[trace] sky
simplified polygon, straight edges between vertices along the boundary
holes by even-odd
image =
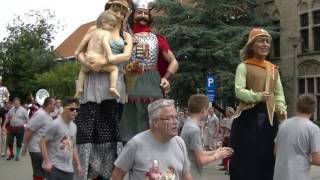
[[[9,34],[6,30],[7,24],[11,24],[16,14],[23,17],[25,13],[30,13],[31,10],[38,10],[49,9],[54,12],[57,20],[61,21],[61,24],[65,26],[63,29],[59,28],[57,32],[58,33],[54,34],[55,39],[52,44],[55,47],[57,47],[70,35],[81,25],[91,21],[95,20],[102,11],[107,0],[50,0],[6,0],[1,2],[0,11],[0,41]]]

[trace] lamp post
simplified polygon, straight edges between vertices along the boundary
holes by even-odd
[[[293,99],[292,97],[293,102],[292,106],[293,108],[293,112],[295,112],[296,108],[296,104],[298,93],[298,85],[297,70],[297,66],[298,48],[302,41],[300,37],[290,37],[287,39],[291,42],[293,50],[293,59],[292,57],[293,63],[293,69],[292,76],[293,85],[292,83],[293,89]]]

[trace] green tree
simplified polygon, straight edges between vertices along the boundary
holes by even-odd
[[[51,96],[62,98],[73,96],[75,92],[75,81],[77,77],[79,69],[78,65],[72,62],[70,63],[57,64],[53,69],[48,72],[41,74],[37,74],[36,76],[36,80],[37,84],[41,84],[43,88],[48,90]]]
[[[7,25],[7,30],[10,34],[5,38],[4,38],[0,44],[0,59],[1,75],[5,78],[4,81],[12,96],[16,96],[24,99],[31,93],[40,88],[39,84],[35,80],[35,74],[43,73],[53,67],[55,57],[54,48],[50,44],[54,37],[53,36],[58,23],[54,22],[50,23],[51,21],[55,21],[55,14],[47,10],[42,11],[32,11],[24,16],[25,17],[18,16],[13,19],[12,24]]]
[[[156,9],[165,12],[165,16],[156,17],[155,25],[160,32],[168,38],[169,43],[175,54],[180,64],[178,73],[173,77],[171,92],[170,96],[178,101],[179,104],[185,106],[190,95],[196,92],[206,93],[206,74],[213,74],[216,78],[216,96],[218,101],[222,100],[229,105],[234,105],[234,78],[235,70],[240,61],[239,56],[239,51],[243,46],[245,42],[245,36],[251,27],[258,26],[266,26],[267,24],[253,14],[254,7],[256,6],[254,0],[194,0],[192,5],[186,5],[180,4],[178,0],[159,0]]]

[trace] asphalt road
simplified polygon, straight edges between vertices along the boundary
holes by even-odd
[[[32,172],[31,163],[29,157],[30,156],[20,157],[20,161],[13,161],[15,160],[8,161],[4,158],[0,158],[0,180],[32,180]],[[225,175],[225,171],[219,171],[220,166],[216,165],[220,162],[216,162],[216,163],[208,165],[204,170],[204,175],[202,179],[203,180],[229,180],[229,176]],[[312,167],[311,171],[312,179],[313,180],[320,180],[320,167]]]

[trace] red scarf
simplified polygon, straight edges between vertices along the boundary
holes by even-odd
[[[151,32],[151,30],[149,26],[150,25],[143,25],[139,23],[135,23],[133,26],[133,33],[147,32]]]

